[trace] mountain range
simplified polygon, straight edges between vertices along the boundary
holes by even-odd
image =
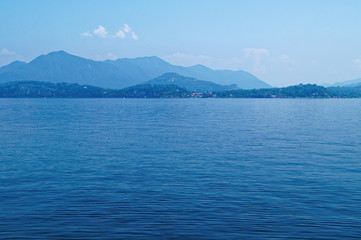
[[[215,85],[209,91],[217,90],[222,85],[227,85],[224,90],[237,87],[241,89],[249,89],[268,88],[271,86],[249,73],[241,70],[236,71],[226,70],[213,70],[202,65],[198,65],[187,67],[173,65],[157,57],[121,58],[116,60],[96,61],[80,57],[62,51],[58,51],[42,55],[27,63],[18,61],[13,62],[0,68],[0,83],[16,81],[39,81],[56,83],[60,82],[75,83],[100,87],[118,89],[143,83],[156,78],[166,73],[172,72],[185,77],[188,85],[193,81],[199,79],[203,81],[201,85],[208,81],[208,87],[212,81]],[[168,75],[174,78],[174,76]]]
[[[360,86],[361,84],[361,78],[357,78],[357,79],[350,80],[339,82],[338,82],[331,84],[323,84],[323,86],[328,87],[353,87]]]

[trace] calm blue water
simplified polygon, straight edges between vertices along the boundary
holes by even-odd
[[[0,99],[0,239],[271,239],[344,239],[361,238],[361,99],[316,100],[300,99],[64,99]]]

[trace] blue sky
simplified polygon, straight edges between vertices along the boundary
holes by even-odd
[[[284,86],[301,83],[322,83],[349,80],[361,77],[361,1],[303,0],[256,0],[250,1],[234,0],[213,1],[191,0],[174,1],[164,0],[141,1],[133,0],[126,1],[58,0],[1,0],[0,5],[0,66],[7,64],[14,60],[30,61],[35,57],[52,51],[63,50],[76,55],[97,60],[111,59],[123,57],[158,56],[174,64],[187,66],[198,64],[203,64],[214,69],[246,70],[274,86]]]

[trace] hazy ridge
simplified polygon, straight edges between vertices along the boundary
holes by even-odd
[[[105,88],[122,88],[127,87],[141,83],[157,77],[165,73],[172,72],[188,77],[200,79],[206,81],[211,81],[217,84],[224,85],[236,84],[238,88],[247,89],[271,87],[269,85],[246,71],[214,70],[201,65],[189,67],[175,66],[157,57],[123,58],[115,60],[97,61],[87,59],[72,55],[63,51],[57,51],[42,55],[27,63],[17,61],[0,68],[0,83],[15,81],[25,81],[64,82],[93,85]]]

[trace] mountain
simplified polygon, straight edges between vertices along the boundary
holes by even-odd
[[[352,87],[356,86],[361,85],[361,78],[357,78],[357,79],[350,80],[339,82],[338,82],[331,84],[324,84],[324,86],[329,87]]]
[[[271,86],[245,71],[214,70],[201,65],[189,67],[175,66],[157,57],[123,58],[115,60],[97,61],[87,59],[72,55],[63,51],[57,51],[42,55],[27,63],[17,61],[0,68],[0,82],[21,81],[30,81],[63,82],[85,84],[108,88],[121,88],[138,84],[154,78],[168,72],[173,72],[188,77],[200,79],[213,82],[224,85],[236,84],[240,88],[245,89],[262,88],[266,88]]]
[[[176,85],[183,88],[187,89],[188,91],[195,92],[214,92],[232,90],[237,89],[237,85],[227,85],[227,86],[214,83],[215,82],[199,80],[194,78],[182,76],[176,73],[166,73],[162,75],[151,80],[145,82],[142,84],[157,85]]]
[[[4,67],[0,68],[0,82],[19,81],[30,81],[59,82],[63,82],[85,84],[93,85],[101,87],[118,88],[126,86],[133,85],[126,73],[123,72],[116,67],[108,63],[90,60],[72,55],[62,51],[54,52],[45,55],[41,55],[28,63],[22,64],[17,63],[15,67],[13,63]]]

